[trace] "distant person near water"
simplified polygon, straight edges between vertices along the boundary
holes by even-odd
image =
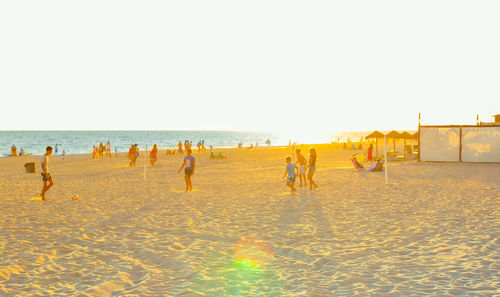
[[[17,156],[17,149],[15,145],[12,145],[11,150],[11,156]]]
[[[314,187],[315,191],[318,187],[317,185],[313,180],[313,176],[316,170],[316,167],[317,153],[314,147],[312,147],[310,148],[309,157],[309,161],[307,166],[308,168],[308,178],[310,185],[310,190],[312,190],[314,185]]]
[[[294,186],[295,180],[296,178],[297,166],[290,161],[292,161],[290,156],[286,157],[286,164],[287,162],[286,170],[282,178],[283,178],[287,177],[286,184],[288,186],[291,188],[291,192],[292,194],[296,193],[296,189]]]
[[[157,161],[157,157],[158,149],[156,144],[154,144],[152,149],[150,153],[150,162],[151,166],[154,166]]]
[[[45,193],[54,185],[53,180],[49,172],[49,168],[48,165],[49,161],[49,157],[52,153],[53,148],[51,146],[47,146],[49,147],[46,147],[46,153],[42,156],[41,161],[41,173],[43,184],[43,186],[41,194],[41,198],[42,200],[46,200]]]
[[[185,172],[186,192],[191,191],[192,191],[192,187],[191,176],[194,175],[195,169],[195,159],[192,155],[192,151],[189,147],[186,151],[188,155],[184,157],[184,160],[179,170],[178,169],[178,173],[179,175],[181,171],[184,167]]]
[[[181,141],[179,141],[178,146],[178,153],[183,153],[183,146]]]
[[[139,155],[138,148],[137,149],[137,144],[132,144],[130,148],[127,156],[129,160],[130,159],[131,160],[129,164],[129,167],[135,167],[135,164],[137,159]]]
[[[296,166],[298,162],[299,163],[298,172],[298,174],[300,182],[300,187],[305,186],[307,186],[306,175],[305,177],[306,170],[305,170],[307,163],[307,161],[305,157],[301,154],[301,150],[300,149],[296,149],[297,159],[299,159],[295,163]]]
[[[98,151],[99,158],[103,158],[104,154],[104,144],[103,146],[102,142],[99,144]]]
[[[109,141],[108,141],[105,147],[106,149],[106,156],[110,158],[112,157],[111,150],[111,145]]]

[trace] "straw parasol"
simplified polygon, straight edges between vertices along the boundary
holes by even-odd
[[[399,131],[393,130],[387,134],[386,137],[388,138],[392,138],[393,140],[393,149],[394,153],[396,151],[395,148],[396,148],[395,145],[395,140],[397,139],[401,139],[402,137],[401,138],[401,133],[397,132]]]
[[[406,132],[401,133],[400,136],[404,141],[404,156],[406,159],[406,140],[409,139],[416,139],[416,136],[409,133],[405,131]]]
[[[378,131],[375,131],[369,134],[370,135],[365,136],[365,139],[368,139],[375,138],[376,142],[376,154],[378,157],[378,138],[384,138],[384,134]]]

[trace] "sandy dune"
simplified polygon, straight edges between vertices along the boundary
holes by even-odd
[[[177,172],[183,156],[160,155],[157,166],[148,168],[145,182],[142,167],[126,168],[126,157],[92,160],[87,156],[52,157],[50,167],[56,184],[48,194],[49,201],[31,201],[40,191],[39,157],[0,158],[0,296],[7,296],[367,296],[451,296],[492,296],[500,293],[500,164],[393,163],[389,169],[391,186],[384,185],[384,174],[353,170],[349,158],[354,152],[338,150],[324,145],[318,147],[318,170],[316,175],[319,191],[300,189],[298,195],[291,196],[281,177],[285,168],[284,157],[291,152],[289,148],[225,149],[228,160],[208,160],[208,154],[195,154],[198,168],[193,179],[194,193],[184,193],[184,179]],[[23,164],[29,160],[37,162],[37,174],[25,174]],[[73,194],[79,194],[80,200],[70,200]],[[142,155],[136,163],[141,167],[144,160]]]

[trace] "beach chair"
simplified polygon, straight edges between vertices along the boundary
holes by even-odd
[[[357,153],[353,155],[351,160],[356,170],[357,169],[363,168],[363,165],[362,165],[366,157],[363,153]]]
[[[370,167],[366,168],[368,170],[366,171],[371,171],[375,172],[379,171],[383,171],[383,158],[379,157],[380,158],[377,158],[375,163],[373,163]]]

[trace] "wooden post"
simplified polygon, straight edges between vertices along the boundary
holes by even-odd
[[[418,125],[418,139],[417,137],[418,144],[417,142],[418,146],[418,161],[421,161],[420,157],[421,155],[421,148],[420,144],[421,134],[420,123],[421,115],[419,112]]]
[[[388,185],[388,167],[387,150],[387,138],[385,134],[384,137],[384,147],[385,169],[384,168],[385,176],[385,184]]]
[[[406,161],[406,139],[404,139],[404,149],[403,147],[404,153],[404,158]]]
[[[462,127],[460,127],[459,140],[459,162],[462,162]]]
[[[147,151],[147,146],[146,144],[145,155],[144,170],[144,180],[146,180],[146,170],[147,164],[146,166],[147,162],[147,159],[148,155],[147,157],[148,153],[147,155],[148,149]]]

